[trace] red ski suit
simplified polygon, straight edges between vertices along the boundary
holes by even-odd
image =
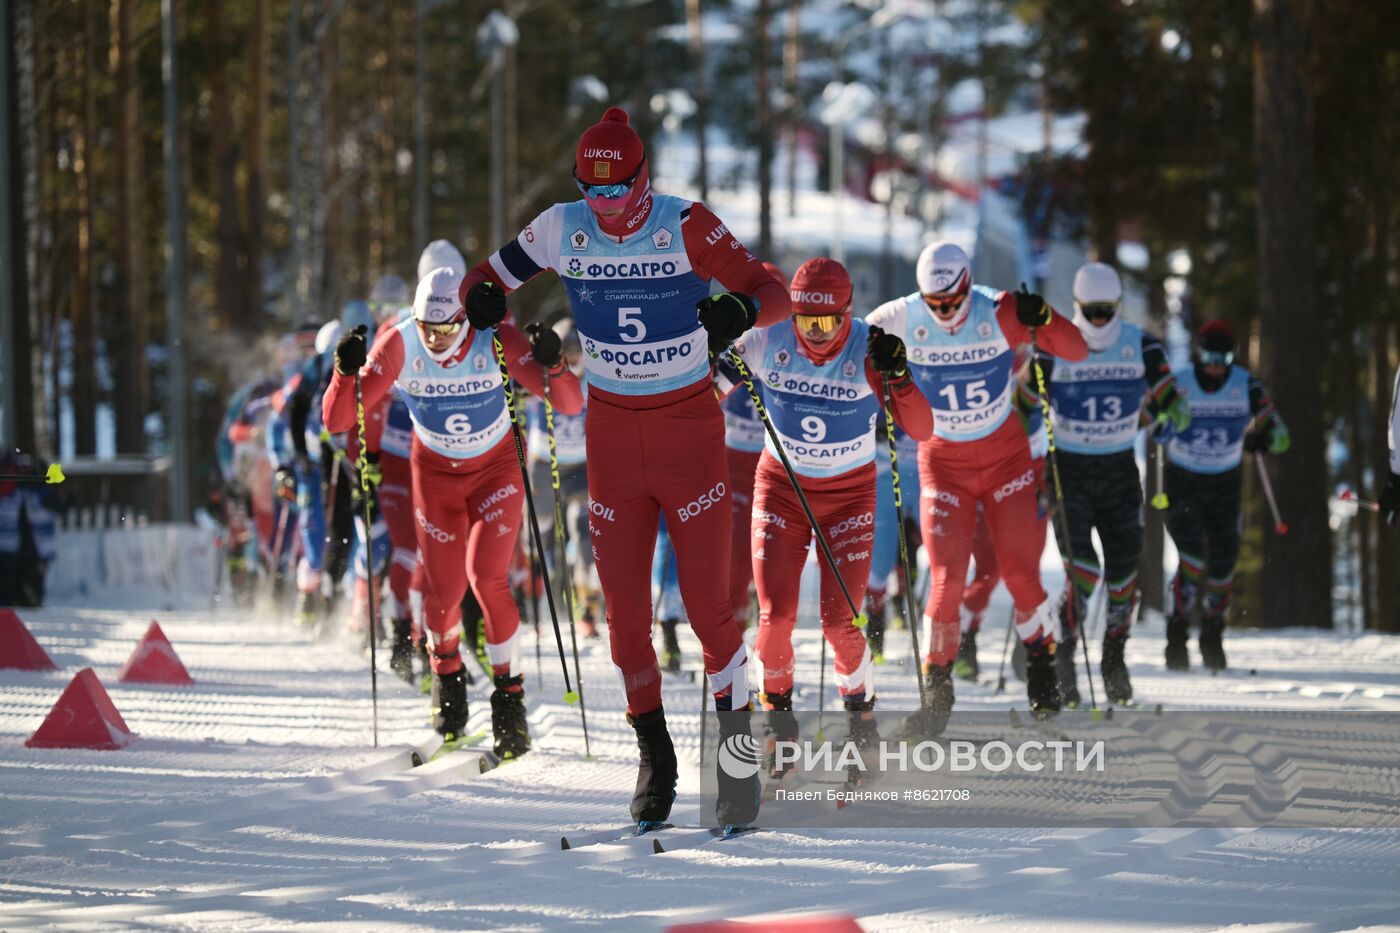
[[[905,338],[910,345],[910,365],[926,396],[952,398],[954,407],[971,398],[1001,406],[1003,421],[986,436],[965,440],[939,427],[946,410],[935,409],[935,437],[919,445],[922,535],[933,575],[924,617],[926,662],[941,666],[953,662],[959,645],[960,613],[977,519],[976,505],[981,502],[1001,573],[1015,605],[1017,634],[1032,648],[1057,639],[1058,622],[1040,580],[1039,563],[1045,539],[1038,504],[1041,471],[1033,460],[1025,428],[1012,409],[1016,385],[1013,348],[1031,341],[1031,331],[1017,320],[1014,297],[1008,292],[992,293],[978,287],[970,297],[974,309],[960,327],[976,329],[957,337],[940,327],[917,294],[888,303],[871,314],[869,321]],[[1083,337],[1068,318],[1052,313],[1050,323],[1036,330],[1038,348],[1067,359],[1081,360],[1088,355]],[[947,374],[981,352],[991,361],[980,382],[955,381]],[[986,386],[1002,385],[1002,396],[988,395]]]
[[[591,544],[605,600],[612,657],[634,716],[661,706],[661,676],[651,638],[652,609],[649,571],[662,509],[676,551],[680,590],[690,622],[700,642],[717,708],[742,707],[747,701],[747,653],[729,601],[731,511],[724,422],[706,364],[705,333],[698,323],[696,303],[708,295],[711,279],[760,303],[759,327],[786,318],[791,304],[786,290],[703,204],[652,194],[633,232],[620,239],[604,234],[585,203],[557,204],[542,213],[514,239],[468,273],[464,289],[489,279],[510,291],[547,269],[560,273],[584,345],[589,397],[586,422]]]
[[[481,454],[464,458],[450,457],[429,448],[419,433],[416,415],[412,454],[412,490],[418,545],[426,575],[424,617],[433,648],[432,669],[438,673],[454,673],[462,664],[458,651],[461,601],[469,581],[484,611],[488,654],[497,674],[510,675],[520,618],[509,588],[508,570],[523,512],[524,496],[514,444],[509,432]],[[416,328],[411,325],[379,335],[360,374],[366,410],[379,405],[397,380],[416,386],[412,373],[405,375],[405,339],[416,339]],[[532,392],[543,392],[545,370],[534,361],[528,340],[512,326],[502,323],[498,331],[510,375]],[[336,372],[323,400],[323,417],[330,430],[348,430],[355,422],[354,381]],[[562,367],[550,372],[552,399],[561,412],[578,413],[583,402],[577,379]],[[494,358],[476,373],[461,365],[477,337],[469,327],[458,351],[441,366],[454,368],[453,379],[475,377],[479,384],[498,372]]]

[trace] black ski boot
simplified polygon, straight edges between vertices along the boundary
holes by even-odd
[[[955,694],[952,674],[953,664],[923,666],[923,672],[925,693],[920,710],[907,719],[902,729],[903,737],[920,740],[933,739],[942,734],[950,717],[955,700]]]
[[[1167,620],[1166,630],[1165,666],[1168,670],[1179,671],[1188,671],[1190,667],[1189,655],[1187,647],[1188,633],[1188,623],[1186,619],[1173,616]]]
[[[1221,620],[1206,618],[1202,622],[1198,638],[1198,643],[1204,667],[1215,674],[1227,668],[1226,656],[1223,647],[1223,637],[1224,625]]]
[[[884,664],[884,642],[886,626],[887,599],[884,591],[867,590],[865,605],[865,613],[867,618],[866,635],[874,664]]]
[[[1075,637],[1058,644],[1054,657],[1054,667],[1059,686],[1060,700],[1063,707],[1071,709],[1080,707],[1081,700],[1077,685],[1076,654],[1079,640]]]
[[[521,757],[530,750],[531,744],[524,700],[523,676],[494,675],[495,688],[491,696],[493,744],[494,754],[503,761]]]
[[[751,728],[751,707],[747,705],[737,711],[717,710],[720,746],[716,758],[717,794],[716,809],[716,821],[726,834],[752,826],[757,816],[761,801],[762,785],[757,772],[761,766],[759,745],[753,738]]]
[[[420,692],[426,695],[431,692],[433,679],[431,667],[431,656],[428,649],[426,638],[421,638],[417,644],[415,649],[420,661]]]
[[[461,738],[466,727],[468,716],[465,671],[459,666],[457,670],[450,673],[434,673],[431,691],[431,705],[434,730],[446,740]],[[438,661],[460,660],[458,653],[454,651],[449,655],[437,655]]]
[[[678,780],[678,767],[674,749],[666,724],[663,707],[639,716],[628,715],[628,720],[636,732],[640,756],[638,776],[630,809],[631,816],[641,830],[656,828],[667,820],[676,796],[675,788]]]
[[[1030,708],[1036,719],[1044,719],[1054,716],[1060,711],[1062,700],[1056,672],[1057,664],[1056,655],[1063,650],[1064,646],[1053,649],[1047,646],[1033,651],[1028,649],[1027,692]]]
[[[681,668],[681,655],[677,632],[679,621],[674,619],[668,620],[664,619],[659,622],[662,633],[663,648],[660,659],[663,670],[673,673],[679,672]]]
[[[1108,704],[1123,705],[1132,701],[1133,692],[1128,670],[1124,658],[1124,652],[1128,638],[1126,634],[1116,638],[1106,634],[1102,644],[1101,669]]]
[[[977,635],[976,631],[968,630],[961,635],[958,653],[954,663],[953,672],[956,678],[963,681],[976,682],[980,673],[980,668],[977,658]]]
[[[880,739],[874,712],[876,697],[861,700],[843,699],[844,708],[847,715],[848,739],[853,741],[861,752],[874,749],[879,745]]]
[[[413,656],[414,648],[411,636],[412,619],[394,619],[394,638],[391,648],[390,667],[396,675],[409,684],[415,683],[413,668]]]
[[[761,695],[762,708],[770,714],[766,717],[768,734],[765,744],[764,767],[771,778],[780,779],[788,767],[778,767],[776,760],[776,746],[778,742],[796,742],[799,737],[798,723],[792,712],[792,690],[780,693],[765,693]]]

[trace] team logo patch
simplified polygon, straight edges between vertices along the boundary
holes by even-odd
[[[412,380],[409,384],[409,393],[415,395],[419,393],[422,384],[417,380]]]
[[[420,358],[415,358],[412,365],[413,371],[420,373],[424,371],[425,367],[424,361]]]
[[[910,358],[916,362],[924,360],[924,351],[919,348],[914,348],[910,353]]]
[[[847,360],[843,367],[843,375],[848,378],[853,377],[856,372],[856,365],[853,361]]]
[[[1122,347],[1121,355],[1124,360],[1130,360],[1134,357],[1134,352],[1133,348],[1129,346]]]
[[[592,359],[597,360],[599,357],[595,342],[591,339],[584,340],[584,347],[585,351]]]
[[[977,329],[978,336],[984,339],[989,338],[992,333],[992,328],[990,322],[985,322],[980,323]]]
[[[589,235],[583,229],[578,229],[571,234],[570,239],[571,248],[577,251],[583,251],[587,249],[590,241]]]
[[[596,178],[611,178],[611,166],[609,162],[605,161],[594,161],[594,174]]]
[[[482,355],[476,355],[473,360],[473,364],[475,371],[482,372],[486,370],[488,365],[486,358]]]
[[[775,353],[774,360],[775,366],[782,367],[788,366],[791,360],[789,352],[785,349],[780,349]]]
[[[920,326],[915,329],[914,336],[916,340],[921,341],[926,340],[929,334],[928,328]]]
[[[674,235],[666,228],[662,228],[652,235],[652,240],[655,247],[660,250],[664,250],[669,249]]]
[[[594,292],[585,285],[578,288],[577,295],[580,301],[591,304],[594,299]]]
[[[578,277],[583,275],[583,265],[579,259],[576,257],[570,259],[567,265],[566,272],[571,276]]]
[[[777,372],[769,372],[767,378],[768,384],[777,389],[781,384],[781,378]]]

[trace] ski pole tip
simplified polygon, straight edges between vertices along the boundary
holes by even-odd
[[[579,701],[579,694],[575,690],[570,690],[564,694],[564,701],[569,705],[577,705]]]
[[[46,484],[60,484],[64,482],[66,478],[61,466],[58,462],[50,464],[47,470],[45,480]]]
[[[868,624],[868,619],[867,615],[863,613],[858,613],[853,619],[853,626],[859,629],[864,629]]]

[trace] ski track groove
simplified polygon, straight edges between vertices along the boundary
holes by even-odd
[[[1190,885],[1240,888],[1234,896],[1265,906],[1327,904],[1326,913],[1270,929],[1322,930],[1396,921],[1400,907],[1377,903],[1400,864],[1400,833],[1281,832],[1265,830],[946,830],[923,832],[867,830],[840,837],[779,829],[652,854],[652,836],[559,851],[558,836],[594,832],[622,811],[635,756],[635,740],[616,712],[624,703],[602,641],[581,641],[594,761],[584,762],[578,711],[561,702],[562,677],[546,663],[540,677],[523,649],[536,754],[470,781],[469,754],[405,772],[408,741],[422,738],[422,699],[386,673],[381,681],[381,732],[397,749],[345,748],[360,764],[341,772],[313,774],[278,759],[281,776],[239,796],[217,795],[160,811],[155,825],[73,818],[42,827],[40,819],[0,835],[11,868],[0,882],[7,927],[144,924],[156,916],[190,929],[291,925],[353,919],[364,924],[459,928],[500,924],[499,913],[444,892],[485,891],[532,929],[574,919],[652,926],[733,916],[847,908],[857,884],[869,930],[1025,922],[1030,904],[1083,896],[1112,916],[1115,877],[1139,877],[1168,910]],[[43,643],[112,668],[98,671],[133,729],[147,736],[132,747],[193,770],[210,768],[188,737],[230,736],[235,744],[288,718],[287,703],[309,698],[329,711],[324,723],[337,742],[364,732],[363,659],[347,645],[318,645],[328,664],[302,672],[286,642],[306,634],[264,621],[246,629],[256,648],[230,667],[228,652],[239,642],[203,633],[208,614],[160,621],[199,681],[194,692],[114,685],[115,669],[149,621],[129,614],[48,610],[31,628]],[[1369,637],[1343,641],[1351,658],[1303,676],[1251,676],[1239,669],[1209,680],[1210,694],[1160,669],[1160,638],[1136,639],[1129,654],[1140,698],[1178,708],[1283,706],[1393,710],[1400,699],[1400,649]],[[66,673],[41,675],[0,672],[0,791],[35,790],[29,765],[52,759],[18,746],[66,680]],[[692,679],[670,677],[662,691],[683,771],[673,834],[696,833],[694,799],[702,686]],[[26,881],[39,866],[69,855],[107,858],[108,880],[92,883]],[[667,885],[678,908],[620,910],[606,898],[612,879]],[[916,702],[907,663],[894,657],[877,671],[882,709],[908,708]],[[959,682],[960,708],[997,709],[1024,706],[1023,685],[1010,678],[1006,695]],[[1243,881],[1283,859],[1306,891]],[[100,783],[117,753],[73,753],[98,756],[60,769]],[[741,867],[748,909],[714,901]],[[797,657],[815,683],[816,639],[800,628]],[[483,683],[470,688],[473,730],[486,722]],[[982,674],[995,676],[999,640],[981,645]],[[207,656],[220,677],[205,681],[190,659]],[[243,746],[215,742],[216,757],[231,764]],[[562,767],[568,774],[566,795],[547,783]],[[816,708],[814,691],[799,691],[799,707]],[[277,760],[279,747],[258,742],[258,754]],[[521,903],[521,891],[533,888],[545,902]],[[693,659],[698,645],[686,631],[682,649]],[[330,765],[336,750],[319,747],[316,759]],[[1240,645],[1231,663],[1255,663]],[[370,822],[346,823],[347,814],[368,812]],[[311,681],[288,690],[288,674]],[[1214,927],[1183,915],[1185,927]],[[210,886],[210,876],[240,879]]]

